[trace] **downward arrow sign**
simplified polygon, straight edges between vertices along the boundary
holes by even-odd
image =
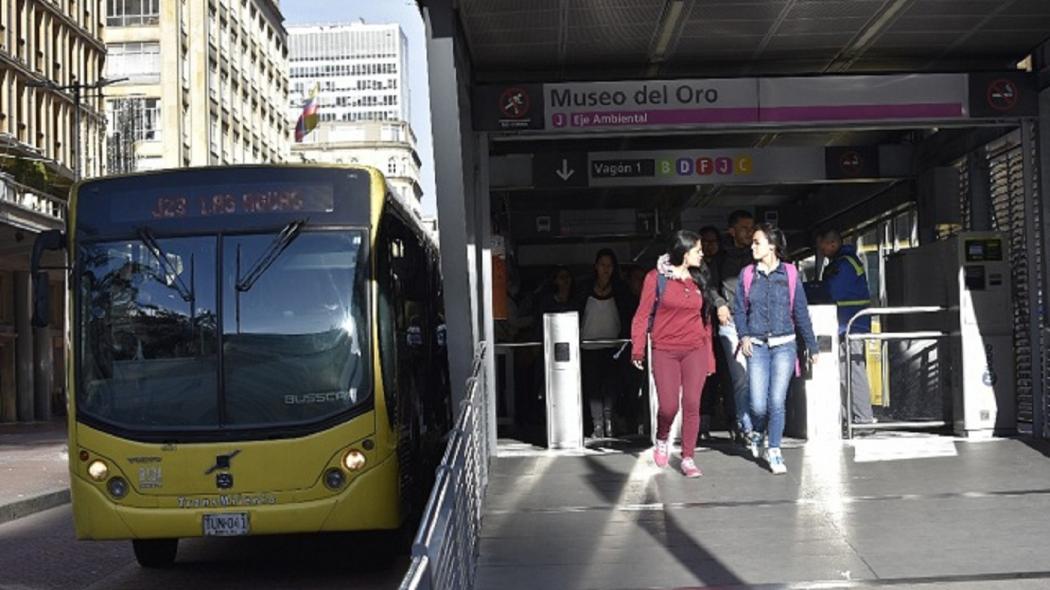
[[[575,170],[573,169],[569,169],[567,159],[563,158],[562,163],[561,169],[556,169],[554,173],[564,181],[568,181],[569,178],[574,174]]]

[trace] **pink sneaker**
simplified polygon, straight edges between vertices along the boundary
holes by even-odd
[[[669,460],[668,445],[667,441],[663,441],[657,440],[657,443],[653,450],[653,460],[657,467],[664,468],[668,465]]]
[[[694,458],[685,458],[682,460],[681,467],[682,473],[688,478],[697,478],[703,476],[702,472],[695,463]]]

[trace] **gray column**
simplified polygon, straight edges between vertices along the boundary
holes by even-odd
[[[15,346],[15,358],[17,409],[17,417],[19,421],[32,421],[34,417],[34,362],[33,329],[30,322],[32,305],[30,274],[22,271],[13,273],[14,279],[14,311],[17,336]]]
[[[0,423],[7,422],[15,422],[17,419],[17,397],[15,389],[3,387],[4,380],[3,373],[9,370],[8,366],[4,363],[5,351],[0,347]],[[3,344],[6,346],[13,346],[15,341],[10,341]]]
[[[469,127],[469,106],[466,65],[457,37],[457,19],[450,0],[429,1],[423,13],[426,27],[434,159],[441,259],[445,300],[450,372],[454,408],[458,406],[465,392],[465,383],[470,374],[475,345],[480,340],[477,328],[476,253],[474,235],[474,191]]]
[[[477,176],[475,180],[478,199],[477,220],[482,248],[481,265],[479,276],[481,277],[479,299],[483,303],[479,319],[482,335],[489,344],[489,349],[485,367],[486,375],[486,409],[490,426],[488,430],[489,448],[495,450],[497,446],[497,430],[496,369],[494,345],[495,341],[492,302],[492,236],[488,138],[486,133],[475,133]]]
[[[34,328],[34,355],[35,419],[39,421],[47,421],[51,419],[51,396],[54,384],[52,336],[50,328]]]

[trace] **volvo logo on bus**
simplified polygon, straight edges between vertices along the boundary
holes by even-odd
[[[230,466],[230,460],[242,451],[238,449],[224,455],[220,455],[216,456],[216,461],[214,465],[207,469],[203,474],[208,475],[220,469],[228,469]]]
[[[217,474],[216,475],[216,486],[220,489],[229,489],[233,487],[234,480],[232,474],[227,472],[222,472]]]

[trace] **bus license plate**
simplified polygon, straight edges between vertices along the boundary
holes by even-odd
[[[247,513],[224,513],[220,514],[207,514],[203,515],[203,528],[205,536],[234,536],[247,535],[249,532],[249,518]]]

